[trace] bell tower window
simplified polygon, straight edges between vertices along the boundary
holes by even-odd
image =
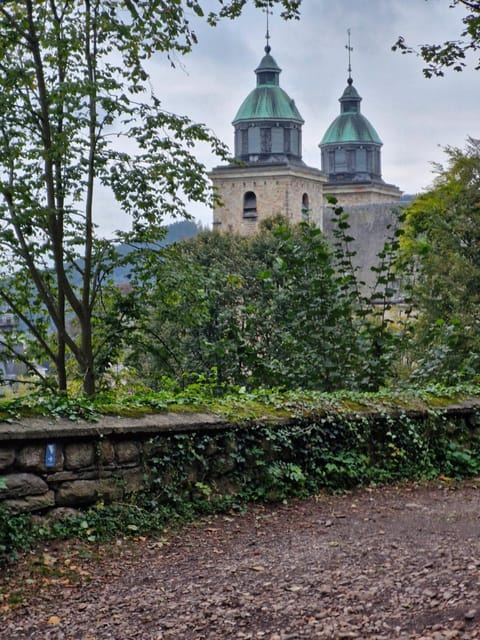
[[[309,204],[309,198],[307,193],[304,193],[302,197],[302,206],[301,210],[302,216],[302,221],[307,222],[309,221],[309,215],[310,211]]]
[[[267,154],[271,152],[272,148],[272,144],[271,129],[267,127],[262,127],[260,131],[261,131],[261,151],[263,154],[267,153]]]
[[[257,199],[255,193],[251,191],[244,193],[243,204],[243,217],[247,219],[257,218]]]

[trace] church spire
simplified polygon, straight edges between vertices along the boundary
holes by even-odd
[[[269,54],[271,50],[270,43],[269,21],[270,9],[270,5],[266,5],[268,6],[265,8],[266,18],[266,37],[265,35],[266,40],[265,53]]]
[[[271,54],[269,22],[269,16],[271,12],[271,3],[267,1],[265,10],[266,16],[266,38],[265,53],[255,71],[256,77],[256,87],[242,103],[233,121],[235,132],[235,159],[249,163],[301,163],[302,149],[301,128],[304,122],[294,102],[280,86],[280,68]]]
[[[352,69],[351,64],[351,52],[353,51],[353,47],[351,45],[351,30],[349,27],[347,30],[348,42],[346,46],[345,44],[345,47],[348,51],[348,79],[347,81],[349,85],[353,84],[352,74],[351,76]]]
[[[320,144],[322,156],[322,170],[328,175],[329,183],[338,183],[383,182],[381,176],[381,151],[382,142],[373,126],[361,112],[361,97],[353,84],[352,71],[352,59],[351,32],[348,28],[347,33],[348,40],[345,46],[348,52],[348,74],[347,85],[339,100],[340,104],[340,114],[331,124],[324,135]]]

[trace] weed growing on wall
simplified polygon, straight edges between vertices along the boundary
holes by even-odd
[[[265,500],[283,500],[293,496],[303,496],[324,489],[339,491],[373,483],[385,483],[407,479],[426,479],[444,475],[458,478],[480,473],[480,437],[463,424],[459,425],[449,420],[444,412],[438,410],[425,417],[401,412],[372,415],[353,414],[347,415],[330,414],[284,426],[255,425],[235,429],[227,434],[184,434],[158,438],[151,442],[152,455],[148,463],[149,489],[143,498],[153,508],[166,504],[173,509],[199,506],[211,508],[217,503]]]
[[[32,543],[34,539],[34,531],[30,516],[22,514],[14,516],[2,507],[0,507],[0,560],[2,559],[15,557],[16,551],[22,550],[28,548]]]

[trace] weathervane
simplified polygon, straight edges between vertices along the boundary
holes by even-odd
[[[269,15],[272,14],[273,16],[273,11],[270,11],[271,7],[270,0],[264,10],[266,14],[266,39],[267,45],[266,43],[265,51],[267,54],[270,53],[271,48],[269,44],[270,37],[269,28]]]
[[[348,51],[348,74],[349,74],[348,78],[350,85],[352,81],[351,73],[352,69],[351,66],[351,52],[353,51],[353,47],[351,45],[351,39],[350,41],[351,34],[351,30],[349,27],[347,30],[348,40],[348,44],[344,46]]]

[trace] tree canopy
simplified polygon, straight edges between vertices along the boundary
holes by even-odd
[[[131,216],[132,232],[122,240],[153,242],[159,235],[165,215],[186,215],[186,199],[209,202],[211,197],[203,165],[193,156],[196,143],[204,143],[223,158],[228,150],[205,125],[193,122],[186,116],[169,113],[152,90],[147,65],[151,56],[189,53],[197,40],[191,18],[203,18],[213,25],[223,18],[234,18],[241,14],[247,0],[218,0],[208,13],[200,1],[128,0],[21,0],[0,3],[0,306],[14,313],[20,322],[18,331],[0,336],[0,348],[18,356],[18,343],[23,343],[22,360],[34,372],[37,363],[48,362],[58,389],[66,391],[68,378],[80,375],[85,393],[93,394],[98,377],[108,362],[104,347],[109,340],[117,342],[125,328],[117,322],[115,336],[105,336],[103,314],[111,270],[117,258],[113,243],[97,236],[95,217],[98,187],[111,189],[120,209]],[[254,0],[261,9],[278,3],[285,18],[298,17],[299,0]]]
[[[470,138],[465,150],[451,147],[446,148],[447,166],[436,165],[437,176],[432,188],[417,197],[407,210],[405,233],[402,239],[403,256],[413,261],[413,303],[418,313],[417,330],[417,354],[423,354],[417,361],[419,374],[427,376],[469,376],[480,371],[480,141]]]
[[[376,304],[360,293],[351,259],[348,217],[337,207],[336,214],[338,230],[336,246],[331,246],[318,228],[308,223],[292,225],[280,215],[263,221],[259,233],[251,237],[205,231],[194,238],[151,255],[151,260],[144,265],[146,294],[140,293],[141,282],[136,282],[131,293],[132,300],[142,299],[142,312],[136,307],[141,321],[131,336],[131,345],[126,354],[126,360],[152,386],[164,384],[165,376],[179,384],[187,384],[201,376],[220,388],[224,385],[269,386],[331,390],[337,388],[375,389],[392,374],[392,356],[396,358],[401,331],[393,328],[386,315],[391,297],[392,274],[389,270],[388,257],[393,247],[387,243],[380,265],[376,268],[379,287],[374,293]]]
[[[391,49],[400,51],[404,54],[415,53],[422,57],[426,65],[423,69],[424,75],[428,78],[435,76],[443,76],[447,68],[459,72],[466,67],[468,62],[467,58],[470,53],[476,54],[480,47],[480,2],[476,0],[450,0],[449,8],[454,8],[466,9],[461,21],[460,33],[457,38],[437,44],[423,44],[413,47],[407,45],[405,38],[401,35]],[[480,57],[476,64],[475,69],[480,69]]]

